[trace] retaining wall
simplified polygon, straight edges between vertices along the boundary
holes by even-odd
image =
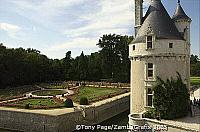
[[[0,128],[15,130],[31,132],[69,132],[73,130],[75,130],[75,128],[77,124],[81,125],[85,124],[86,125],[90,125],[99,123],[127,110],[129,110],[130,104],[130,93],[126,93],[126,94],[121,95],[101,101],[93,104],[84,108],[86,110],[82,111],[78,109],[76,110],[72,108],[68,108],[51,110],[27,110],[10,108],[6,108],[0,107]]]

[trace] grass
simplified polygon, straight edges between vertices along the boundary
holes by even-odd
[[[22,86],[20,87],[10,88],[4,89],[0,89],[0,101],[5,100],[12,99],[20,96],[24,96],[22,95],[24,94],[31,91],[38,90],[38,88],[31,86]]]
[[[79,102],[81,96],[82,97],[88,97],[86,98],[90,101],[88,102],[92,102],[100,100],[106,98],[108,98],[109,95],[119,94],[121,93],[125,93],[126,91],[125,89],[113,88],[103,88],[87,87],[81,87],[79,90],[78,94],[75,94],[73,97],[73,101],[78,102]]]
[[[25,108],[25,105],[28,104],[29,104],[30,108],[41,108],[39,109],[46,108],[50,108],[54,107],[52,108],[60,107],[64,106],[64,104],[55,100],[56,99],[50,98],[29,98],[31,99],[26,99],[13,102],[6,103],[12,105],[15,107],[24,108]]]
[[[66,93],[66,91],[62,90],[40,90],[42,91],[37,91],[32,93],[33,95],[44,96],[50,96],[61,95]]]
[[[191,84],[192,85],[200,85],[200,77],[192,77],[190,78]]]
[[[58,103],[53,100],[53,99],[46,98],[44,99],[29,99],[13,102],[10,103],[12,104],[25,105],[29,103],[30,106],[52,106],[53,105],[54,106],[58,104]]]

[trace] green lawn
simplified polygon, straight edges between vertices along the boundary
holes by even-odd
[[[190,78],[191,84],[192,85],[200,85],[200,77],[192,77]]]
[[[89,101],[89,102],[98,101],[96,100],[101,100],[102,98],[106,98],[109,96],[107,95],[116,94],[125,93],[126,91],[125,89],[115,88],[103,88],[87,87],[81,87],[78,93],[79,94],[74,95],[73,97],[73,101],[78,102],[79,102],[81,96],[82,97],[87,97]]]
[[[50,96],[61,95],[66,93],[66,91],[62,90],[43,90],[35,92],[31,93],[34,95],[43,96]]]
[[[34,99],[29,99],[13,102],[11,102],[11,104],[15,104],[24,105],[29,103],[31,107],[32,106],[50,106],[54,105],[52,106],[59,104],[52,99],[47,98],[43,99],[36,99],[32,98]]]
[[[4,89],[0,89],[0,100],[6,100],[14,98],[17,96],[23,96],[23,94],[24,94],[31,91],[38,90],[38,88],[31,86],[20,86],[22,87],[8,88]]]
[[[20,107],[20,106],[23,107],[27,104],[30,104],[28,105],[32,108],[43,107],[56,107],[63,106],[63,104],[54,100],[54,99],[47,98],[41,99],[43,98],[30,98],[32,99],[27,99],[14,102],[7,103],[10,104],[16,105]]]

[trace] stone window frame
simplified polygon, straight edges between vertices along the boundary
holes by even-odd
[[[132,47],[133,52],[134,51],[136,50],[136,46],[134,44]]]
[[[168,48],[172,49],[174,45],[171,41],[168,46]]]
[[[146,87],[146,107],[153,107],[153,94],[154,96],[153,92],[152,87]],[[149,103],[149,97],[151,97],[151,106]],[[149,92],[149,88],[151,91],[152,92]]]
[[[154,49],[153,43],[154,37],[153,39],[153,35],[147,35],[146,38],[146,50],[149,50]],[[151,45],[149,48],[148,44],[152,44]],[[151,37],[151,39],[148,38]]]
[[[147,73],[146,71],[146,76],[148,80],[151,79],[155,78],[154,77],[154,64],[153,63],[146,63],[146,65],[147,71],[146,69]],[[151,72],[152,76],[148,76],[151,75],[149,73],[151,70],[152,74]],[[151,64],[152,66],[149,65]]]

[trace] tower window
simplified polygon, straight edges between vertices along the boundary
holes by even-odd
[[[173,43],[169,43],[169,48],[173,48]]]
[[[149,78],[153,78],[153,63],[148,63],[147,66],[148,64],[147,69],[147,77]]]
[[[147,106],[151,106],[152,108],[153,104],[153,93],[151,88],[147,88]]]
[[[133,45],[133,50],[135,50],[135,45]]]
[[[152,42],[152,38],[154,37],[150,36],[147,36],[146,40],[147,38],[147,49],[152,49],[153,47]]]

